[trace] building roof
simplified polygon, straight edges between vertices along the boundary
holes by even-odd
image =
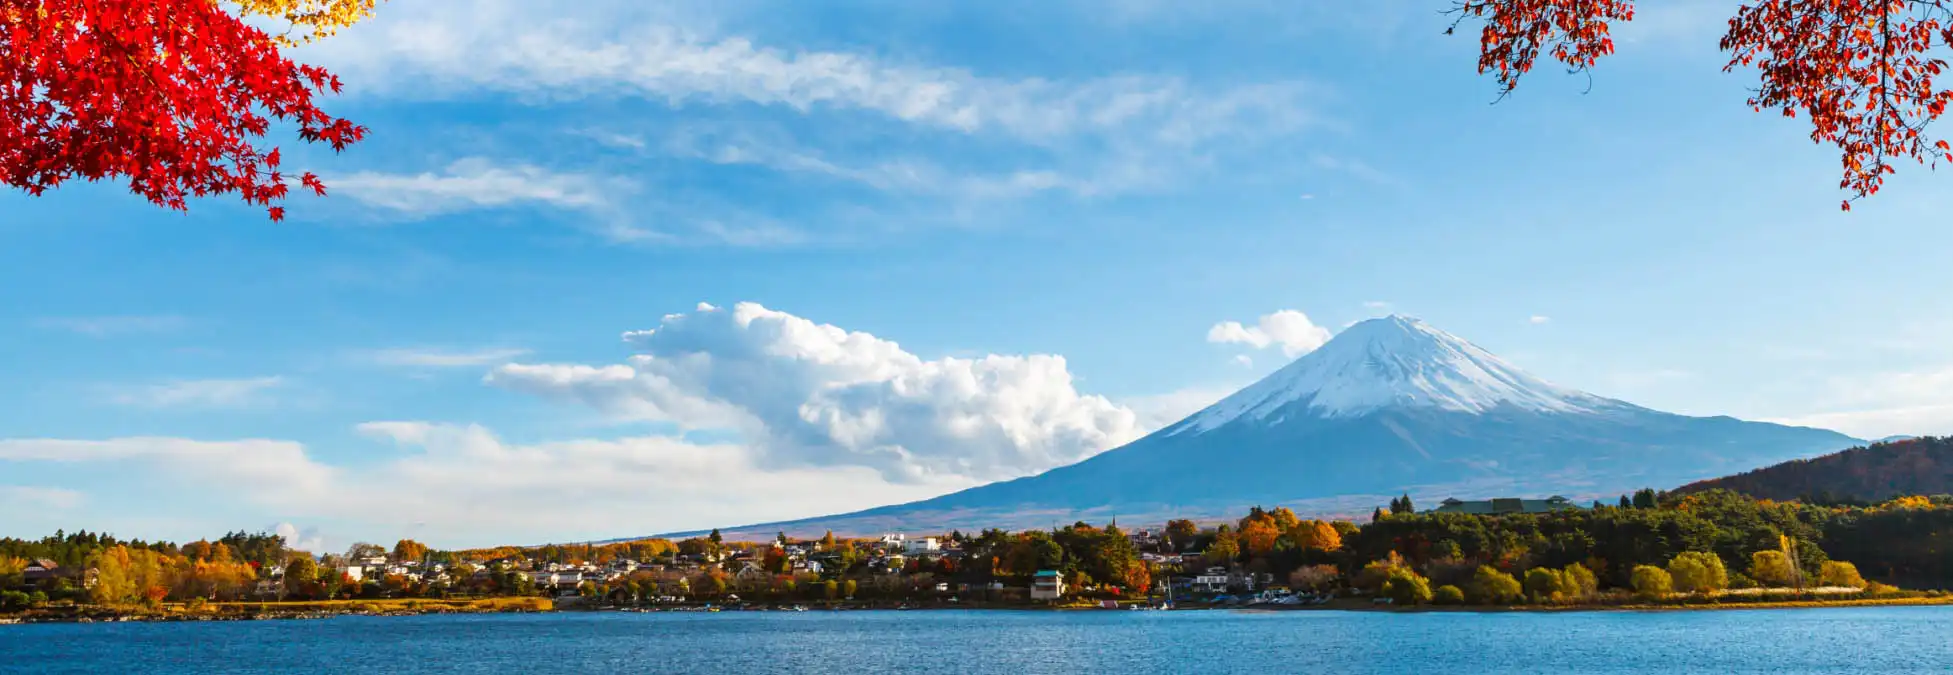
[[[1458,513],[1484,515],[1515,513],[1543,513],[1563,509],[1580,507],[1561,496],[1556,495],[1543,499],[1507,498],[1495,498],[1487,500],[1469,501],[1447,498],[1431,513]]]
[[[1058,571],[1053,570],[1040,570],[1035,573],[1034,577],[1056,577],[1060,576]]]

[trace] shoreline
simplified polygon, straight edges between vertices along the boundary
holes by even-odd
[[[1095,606],[983,605],[955,605],[881,606],[876,604],[824,606],[790,605],[738,606],[695,605],[646,607],[558,607],[547,598],[499,598],[455,601],[437,600],[334,601],[325,603],[223,603],[207,609],[191,611],[177,606],[145,611],[95,606],[60,608],[68,611],[36,610],[0,617],[0,626],[48,623],[94,623],[310,620],[352,616],[414,616],[448,614],[486,614],[612,612],[619,613],[909,611],[969,610],[976,611],[1134,611],[1125,607],[1115,610]],[[1399,613],[1535,613],[1691,611],[1712,610],[1782,610],[1862,607],[1953,606],[1953,596],[1935,597],[1865,598],[1817,601],[1807,600],[1561,605],[1435,605],[1396,607],[1349,599],[1313,606],[1256,605],[1238,606],[1187,606],[1164,611],[1219,611],[1264,612],[1333,611]]]

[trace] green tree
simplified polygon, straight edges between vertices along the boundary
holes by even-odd
[[[1564,601],[1574,595],[1571,591],[1563,573],[1550,568],[1539,567],[1528,570],[1525,574],[1523,586],[1528,597],[1535,603],[1548,603]]]
[[[1520,582],[1510,575],[1490,566],[1481,566],[1474,572],[1470,588],[1470,596],[1475,603],[1488,605],[1509,604],[1518,600],[1522,597],[1523,590]]]
[[[1631,586],[1637,595],[1644,599],[1653,600],[1665,597],[1673,591],[1673,580],[1669,573],[1661,568],[1650,565],[1637,565],[1631,572]]]
[[[855,596],[857,591],[857,582],[852,579],[848,579],[843,582],[842,587],[843,597],[847,598],[851,598]]]
[[[1184,551],[1194,540],[1199,532],[1199,528],[1193,521],[1185,519],[1178,519],[1167,522],[1165,530],[1169,544],[1177,551]]]
[[[1633,505],[1630,499],[1626,494],[1619,497],[1618,508],[1625,509],[1633,508]]]
[[[1634,493],[1633,500],[1633,506],[1638,509],[1652,509],[1657,508],[1658,504],[1657,494],[1652,488],[1644,488]]]
[[[1672,579],[1674,589],[1679,592],[1711,594],[1728,587],[1729,581],[1727,571],[1720,557],[1712,552],[1691,551],[1678,554],[1670,562],[1667,569]]]
[[[1391,515],[1406,515],[1415,513],[1415,508],[1410,497],[1406,493],[1397,499],[1392,501],[1390,511]]]
[[[1228,565],[1240,556],[1240,547],[1237,536],[1234,532],[1223,526],[1215,538],[1208,546],[1205,552],[1205,557],[1211,565]]]
[[[308,597],[312,586],[318,579],[320,570],[318,565],[309,554],[297,553],[292,555],[285,565],[283,582],[285,593],[302,598]]]
[[[1433,595],[1427,579],[1406,568],[1396,568],[1383,584],[1382,594],[1392,599],[1393,603],[1399,605],[1417,605],[1431,602]]]
[[[1383,510],[1379,507],[1373,511],[1372,519],[1372,523],[1380,522],[1384,516]]]
[[[1434,604],[1445,605],[1460,605],[1465,603],[1465,595],[1459,587],[1454,585],[1443,585],[1434,590],[1433,597]]]

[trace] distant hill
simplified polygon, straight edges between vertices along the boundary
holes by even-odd
[[[1953,437],[1929,437],[1891,442],[1882,442],[1809,459],[1795,460],[1731,476],[1692,483],[1675,490],[1684,493],[1723,488],[1761,498],[1784,500],[1807,498],[1823,501],[1848,501],[1879,502],[1899,496],[1953,494]]]

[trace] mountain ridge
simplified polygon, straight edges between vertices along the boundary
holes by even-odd
[[[1047,527],[1082,519],[1148,521],[1231,513],[1251,505],[1282,506],[1313,515],[1358,515],[1396,494],[1409,493],[1420,501],[1529,494],[1607,499],[1639,488],[1678,485],[1865,443],[1832,431],[1716,417],[1686,417],[1554,385],[1459,337],[1409,317],[1392,316],[1355,323],[1319,348],[1207,408],[1123,446],[1048,471],[912,502],[841,514],[731,528],[721,531],[872,534],[880,531]]]

